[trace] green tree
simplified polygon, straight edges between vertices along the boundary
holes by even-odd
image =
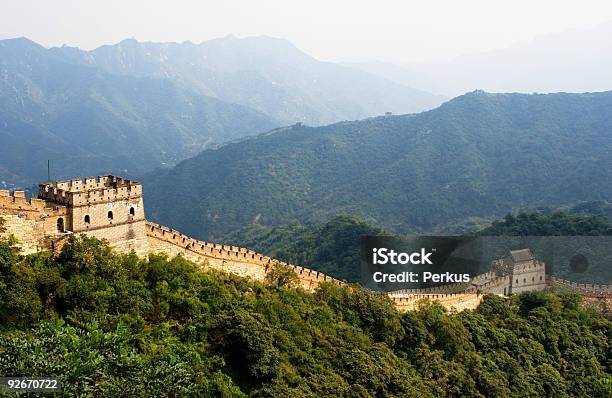
[[[299,278],[293,269],[293,268],[286,264],[277,263],[271,270],[266,273],[265,280],[269,283],[278,287],[296,287],[299,283]]]

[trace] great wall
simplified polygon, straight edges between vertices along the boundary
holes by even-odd
[[[138,256],[145,256],[151,253],[161,253],[171,257],[181,255],[205,269],[216,269],[263,281],[267,273],[279,264],[290,266],[299,278],[300,286],[309,291],[313,291],[321,281],[343,286],[344,282],[314,270],[291,264],[287,264],[249,249],[227,245],[204,242],[184,235],[176,230],[145,220],[142,186],[137,182],[113,176],[101,176],[39,184],[39,198],[26,199],[25,192],[0,190],[0,215],[5,221],[4,237],[13,234],[19,241],[17,247],[24,255],[44,250],[58,251],[71,234],[83,234],[107,240],[114,249],[120,252],[134,251]],[[612,295],[611,285],[595,285],[579,284],[545,276],[544,264],[537,261],[528,250],[518,250],[494,264],[492,271],[477,276],[468,284],[413,290],[402,290],[389,293],[390,298],[399,310],[413,310],[423,298],[437,301],[448,309],[462,310],[476,308],[486,293],[504,295],[527,290],[541,290],[552,287],[575,291],[595,297],[608,297]]]

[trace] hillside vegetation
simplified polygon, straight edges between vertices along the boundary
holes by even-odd
[[[604,215],[585,215],[579,216],[561,212],[557,212],[551,215],[534,212],[532,213],[520,213],[516,215],[509,214],[502,220],[493,221],[492,225],[478,232],[478,234],[485,236],[612,236],[612,221]]]
[[[609,199],[612,195],[612,120],[608,116],[612,101],[612,93],[527,95],[474,92],[454,99],[433,110],[415,115],[381,117],[314,128],[300,125],[278,130],[215,150],[209,150],[170,169],[144,176],[147,212],[151,218],[198,237],[213,240],[256,222],[270,226],[299,222],[323,222],[338,214],[346,213],[370,219],[390,232],[403,233],[455,232],[448,227],[476,217],[498,217],[518,209]],[[167,192],[173,192],[174,206],[167,206]]]
[[[204,272],[180,257],[170,260],[155,255],[141,261],[133,255],[114,255],[105,244],[90,238],[72,239],[55,260],[46,252],[24,258],[16,254],[6,241],[0,241],[0,374],[17,376],[58,375],[64,388],[60,396],[199,396],[222,397],[250,396],[265,397],[520,397],[606,397],[610,395],[612,322],[582,307],[578,296],[528,293],[506,300],[492,296],[486,298],[477,310],[452,315],[436,304],[424,303],[418,311],[399,314],[387,298],[353,287],[338,287],[323,283],[314,294],[267,285],[224,274]]]
[[[167,79],[113,75],[90,66],[83,66],[70,63],[28,39],[0,40],[0,179],[24,186],[46,179],[46,159],[52,160],[53,178],[68,178],[112,172],[123,175],[136,175],[163,165],[169,166],[198,153],[211,145],[263,132],[277,126],[275,121],[262,113],[246,107],[218,100],[181,86]]]

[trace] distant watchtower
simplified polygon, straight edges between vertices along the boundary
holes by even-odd
[[[146,237],[142,185],[138,182],[110,175],[104,176],[51,182],[39,184],[39,198],[52,203],[66,208],[66,219],[58,219],[57,224],[58,228],[75,233],[83,233],[101,239],[107,239],[110,243]]]
[[[510,251],[504,258],[494,261],[493,268],[498,274],[506,275],[510,275],[510,284],[508,294],[530,291],[544,290],[546,287],[545,264],[535,258],[530,249],[523,249]]]

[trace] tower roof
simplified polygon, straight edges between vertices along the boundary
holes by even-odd
[[[529,261],[534,259],[534,257],[530,249],[522,249],[518,250],[512,250],[510,251],[510,255],[512,259],[515,263]]]

